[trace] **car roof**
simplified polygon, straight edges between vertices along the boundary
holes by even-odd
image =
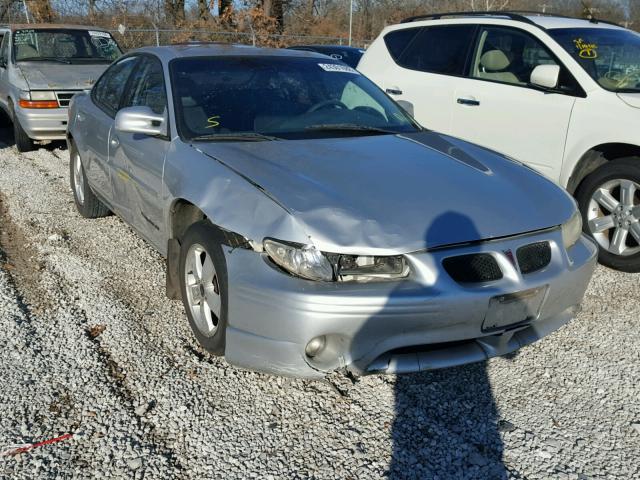
[[[593,21],[586,19],[570,18],[558,16],[536,15],[527,15],[526,17],[540,26],[546,29],[573,28],[598,28],[619,29],[623,29],[623,27],[602,21],[594,20]]]
[[[307,48],[312,49],[336,49],[345,50],[362,51],[363,49],[357,47],[341,45],[334,45],[319,44],[315,45],[295,45],[286,48],[291,49],[303,49]]]
[[[457,12],[422,15],[411,17],[402,21],[399,25],[403,26],[399,28],[410,28],[409,26],[433,25],[441,21],[448,23],[480,23],[484,20],[501,21],[507,22],[511,24],[525,24],[534,25],[544,30],[550,29],[571,28],[593,28],[616,29],[625,29],[621,26],[604,20],[595,20],[584,19],[534,12],[524,12],[498,11],[486,12],[479,11],[475,12]]]
[[[327,56],[311,51],[273,48],[257,47],[239,44],[211,43],[187,43],[181,44],[163,46],[145,47],[135,50],[130,53],[139,52],[151,53],[168,61],[174,58],[184,57],[231,56],[268,56],[317,58],[326,60]]]
[[[36,30],[41,29],[66,29],[83,30],[104,31],[108,31],[107,29],[100,27],[90,26],[86,26],[74,24],[63,24],[43,23],[38,24],[6,24],[0,25],[0,28],[7,28],[13,31],[17,30],[28,29]]]

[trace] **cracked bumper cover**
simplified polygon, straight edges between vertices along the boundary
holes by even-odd
[[[597,247],[584,236],[568,252],[563,249],[560,230],[549,231],[465,247],[405,255],[412,268],[410,280],[362,284],[313,282],[295,278],[273,268],[263,255],[250,250],[225,250],[229,282],[229,309],[225,356],[230,363],[246,368],[280,375],[312,378],[321,377],[333,370],[344,368],[357,375],[376,373],[404,373],[456,366],[510,353],[547,335],[571,320],[583,297],[596,264]],[[481,329],[491,300],[495,296],[538,288],[547,288],[538,318],[524,324],[488,333]],[[441,262],[444,257],[489,251],[496,256],[505,274],[503,279],[489,284],[463,286],[452,280],[442,268]],[[503,251],[538,241],[549,241],[552,247],[552,261],[544,270],[522,276]],[[305,347],[310,339],[324,334],[330,347],[321,363],[305,356]]]

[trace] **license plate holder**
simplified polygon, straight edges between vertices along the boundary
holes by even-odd
[[[544,286],[514,293],[499,295],[490,299],[489,306],[482,327],[482,332],[489,332],[498,330],[502,330],[528,323],[537,319],[544,301],[548,287]]]

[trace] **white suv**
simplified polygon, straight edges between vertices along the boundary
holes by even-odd
[[[583,215],[584,228],[600,245],[599,260],[605,265],[625,271],[640,272],[640,81],[640,35],[608,22],[529,14],[495,12],[443,14],[409,18],[400,24],[385,28],[365,53],[358,68],[407,109],[426,127],[494,149],[521,161],[568,189],[576,197]]]

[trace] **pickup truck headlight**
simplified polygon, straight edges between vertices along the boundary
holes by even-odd
[[[311,245],[297,245],[285,243],[266,238],[263,243],[264,249],[272,260],[278,265],[290,273],[297,276],[311,280],[330,281],[334,280],[334,275],[332,266],[328,259],[315,247]]]
[[[576,211],[569,220],[562,225],[562,233],[563,241],[565,249],[568,249],[575,245],[579,239],[582,233],[582,217],[580,213]]]
[[[264,249],[274,263],[293,275],[312,280],[327,281],[351,281],[360,282],[392,280],[406,277],[409,272],[409,268],[403,256],[365,256],[336,254],[322,252],[312,245],[293,244],[266,238],[263,243]]]

